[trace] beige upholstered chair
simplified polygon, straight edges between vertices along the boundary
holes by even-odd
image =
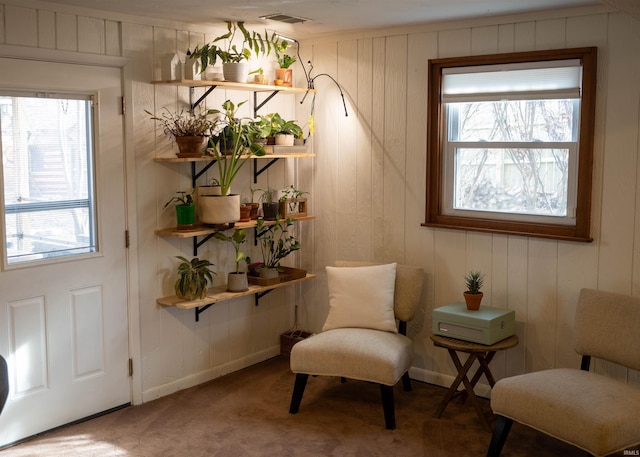
[[[337,328],[326,330],[296,344],[291,351],[290,366],[296,377],[290,408],[290,413],[294,414],[298,411],[309,375],[319,375],[332,376],[372,382],[380,385],[386,429],[395,429],[395,420],[393,388],[402,377],[404,391],[411,391],[411,385],[408,371],[412,364],[413,352],[412,342],[406,335],[406,322],[412,320],[420,302],[423,280],[423,272],[421,268],[402,265],[396,265],[395,288],[393,294],[393,309],[389,308],[399,322],[398,333],[367,328]],[[359,262],[337,262],[336,267],[352,267],[369,266],[375,264]],[[395,322],[391,316],[393,327]]]
[[[640,445],[640,389],[610,377],[589,372],[590,357],[594,357],[606,360],[634,370],[640,370],[640,298],[587,289],[583,289],[580,293],[575,320],[575,334],[574,349],[583,356],[581,370],[561,368],[541,371],[502,379],[495,384],[491,394],[491,407],[498,416],[488,453],[489,457],[499,456],[513,422],[516,421],[580,448],[595,456],[604,456]]]

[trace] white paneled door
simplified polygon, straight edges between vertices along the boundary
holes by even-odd
[[[93,176],[85,173],[95,191],[95,200],[90,202],[96,216],[88,225],[95,237],[95,248],[40,262],[28,261],[7,265],[6,257],[17,240],[4,240],[3,269],[0,273],[0,353],[6,357],[9,365],[10,396],[0,419],[0,447],[32,435],[130,402],[131,392],[129,373],[126,231],[123,119],[121,110],[122,80],[120,68],[14,59],[0,59],[1,90],[36,91],[46,98],[48,93],[92,94],[96,129],[95,141],[91,150]],[[55,229],[54,211],[42,211],[41,224]],[[13,165],[7,152],[3,151],[2,169],[6,172]],[[29,174],[43,164],[28,163]],[[15,228],[7,222],[1,225],[6,233]],[[2,218],[11,203],[3,199]],[[27,124],[41,121],[32,116],[23,120]],[[29,161],[39,157],[29,150]],[[30,192],[35,194],[32,182]]]

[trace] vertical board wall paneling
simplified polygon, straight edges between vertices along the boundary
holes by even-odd
[[[358,43],[357,68],[357,85],[354,103],[349,106],[351,116],[357,117],[357,126],[354,153],[357,166],[357,175],[351,178],[355,181],[355,199],[353,211],[354,222],[357,234],[355,241],[355,259],[371,259],[373,254],[372,247],[372,240],[373,234],[376,230],[372,223],[372,212],[373,208],[372,195],[372,145],[374,132],[372,126],[372,108],[374,103],[373,90],[373,43],[371,39],[360,39]]]
[[[38,47],[37,11],[33,9],[25,8],[12,5],[4,5],[4,21],[5,43],[11,45],[17,45],[33,47]]]
[[[384,241],[383,225],[384,197],[384,165],[385,125],[386,99],[384,95],[386,71],[386,38],[374,38],[372,44],[372,90],[371,94],[372,102],[372,114],[371,121],[372,133],[371,166],[371,218],[373,231],[371,241],[372,259],[383,259],[384,253],[383,247]]]
[[[380,259],[387,261],[404,261],[406,250],[406,238],[404,225],[406,208],[406,183],[405,174],[406,170],[407,94],[407,35],[399,35],[387,38],[386,43],[385,72],[385,88],[384,92],[385,106],[384,116],[383,171],[384,188],[383,199],[383,218],[382,225],[378,227],[383,233],[383,244],[381,248],[382,255]]]
[[[45,10],[38,10],[38,47],[40,48],[55,49],[56,45],[56,17],[54,12]]]
[[[105,41],[106,37],[105,26],[105,21],[101,19],[79,16],[77,20],[78,22],[78,51],[83,52],[101,54],[105,54]]]
[[[410,34],[407,40],[407,94],[406,117],[407,127],[405,133],[406,152],[405,161],[405,213],[404,226],[406,243],[404,263],[422,266],[425,270],[422,302],[414,319],[409,325],[408,334],[415,340],[416,365],[431,369],[430,355],[434,349],[428,336],[431,332],[431,310],[433,306],[433,276],[434,266],[433,232],[421,226],[424,220],[426,173],[426,133],[427,117],[425,107],[427,103],[427,82],[428,60],[437,55],[437,34],[434,32]]]
[[[78,51],[78,23],[77,16],[63,13],[56,13],[56,49],[68,51]]]
[[[359,131],[360,126],[358,112],[354,112],[354,106],[358,96],[358,40],[350,40],[338,44],[337,66],[338,72],[335,77],[340,83],[345,96],[345,101],[352,114],[345,118],[344,113],[337,114],[337,133],[340,143],[340,151],[334,155],[336,163],[336,188],[337,204],[335,208],[335,212],[340,229],[340,235],[337,240],[337,252],[346,259],[358,259],[357,251],[359,231],[353,229],[353,219],[357,214],[356,201],[358,176],[367,174],[360,171],[357,158]]]

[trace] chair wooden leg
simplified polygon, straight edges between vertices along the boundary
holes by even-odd
[[[411,381],[408,372],[405,372],[402,377],[403,390],[409,392],[412,391]]]
[[[309,375],[307,374],[298,373],[296,376],[294,387],[291,400],[289,412],[292,414],[296,414],[298,412],[307,382]]]
[[[513,421],[503,416],[497,415],[497,418],[495,426],[493,430],[492,438],[488,450],[487,457],[499,457],[506,440],[511,428]]]
[[[393,430],[395,429],[395,414],[394,401],[393,386],[389,386],[380,384],[380,388],[382,399],[385,421],[386,429]]]

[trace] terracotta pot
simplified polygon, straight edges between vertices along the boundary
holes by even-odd
[[[288,68],[289,69],[285,69],[279,68],[280,69],[276,69],[276,80],[282,80],[282,84],[283,86],[292,87],[292,69]]]
[[[239,221],[242,222],[250,221],[251,219],[251,206],[247,205],[248,204],[244,204],[240,206],[240,217]]]
[[[183,136],[181,137],[175,137],[176,142],[178,146],[179,151],[177,154],[178,157],[183,158],[194,158],[203,156],[204,147],[204,143],[208,137],[202,136]]]
[[[477,310],[480,308],[480,304],[483,297],[483,293],[481,292],[477,294],[472,294],[465,292],[464,295],[465,300],[466,304],[468,310]]]
[[[257,220],[258,216],[259,208],[259,203],[248,203],[245,205],[250,207],[250,219],[253,220]]]

